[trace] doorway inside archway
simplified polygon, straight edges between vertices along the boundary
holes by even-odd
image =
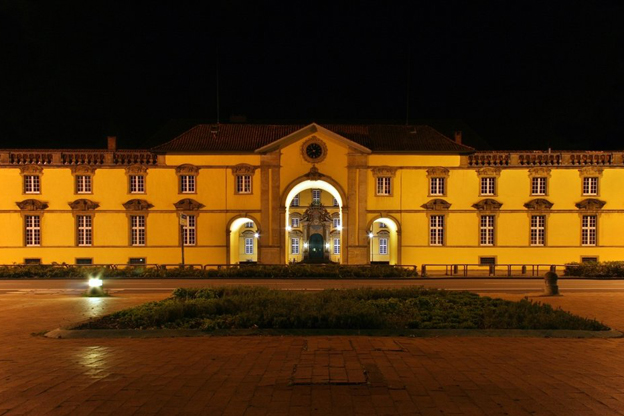
[[[398,263],[398,225],[393,219],[381,217],[375,220],[371,225],[369,232],[369,252],[370,256],[369,260],[371,264],[386,264],[393,265]]]
[[[255,221],[250,218],[243,217],[235,219],[230,226],[230,264],[239,264],[237,263],[251,264],[256,263],[258,258],[258,240],[260,236]]]

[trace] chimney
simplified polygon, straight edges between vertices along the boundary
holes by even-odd
[[[107,149],[109,152],[113,152],[117,151],[117,141],[116,143],[117,137],[115,136],[108,136],[107,139],[108,145]]]
[[[462,144],[462,131],[455,131],[454,134],[454,139],[457,144]]]

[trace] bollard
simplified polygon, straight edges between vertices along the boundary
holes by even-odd
[[[421,276],[424,276],[422,277],[426,276],[426,265],[422,265],[421,268]]]
[[[527,271],[527,267],[526,265],[522,265],[522,267],[521,271],[522,275],[525,275]]]
[[[456,274],[454,275],[458,274],[459,267],[458,265],[454,265],[453,268],[453,274]]]
[[[489,268],[489,274],[490,276],[494,276],[495,274],[495,267],[494,265],[490,265]]]
[[[545,274],[545,285],[544,296],[552,296],[559,295],[559,289],[557,283],[558,279],[558,275],[555,273],[550,271]]]

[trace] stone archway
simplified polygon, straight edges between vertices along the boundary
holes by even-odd
[[[401,263],[400,234],[400,223],[396,218],[389,216],[384,216],[380,215],[371,220],[368,225],[369,235],[369,262],[372,264],[387,264],[392,265]]]
[[[253,263],[258,262],[260,249],[260,245],[258,241],[261,236],[261,232],[258,221],[253,216],[246,215],[238,215],[230,219],[226,227],[226,264]]]

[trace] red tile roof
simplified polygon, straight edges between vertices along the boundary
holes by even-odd
[[[257,149],[274,142],[307,126],[302,124],[276,125],[244,124],[202,124],[196,126],[172,140],[152,148],[154,152],[173,153],[191,152],[222,153],[234,152],[250,153]],[[364,125],[324,124],[323,127],[339,135],[368,148],[374,152],[404,152],[425,153],[432,152],[469,153],[475,150],[470,147],[458,144],[427,125],[408,126],[404,125]]]

